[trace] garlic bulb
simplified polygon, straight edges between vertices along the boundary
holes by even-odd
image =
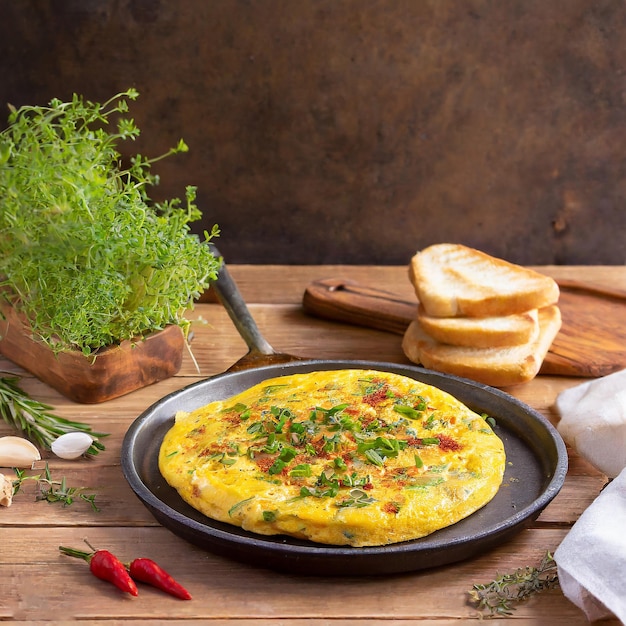
[[[12,480],[8,477],[1,473],[0,474],[0,506],[4,506],[6,507],[10,506],[12,502],[13,490],[13,485]]]
[[[34,462],[41,459],[40,453],[36,446],[26,439],[21,437],[13,436],[0,437],[0,467],[31,468]]]
[[[82,432],[71,432],[62,435],[55,440],[51,445],[51,449],[54,454],[60,458],[70,460],[78,458],[86,452],[93,442],[92,437],[86,433]]]

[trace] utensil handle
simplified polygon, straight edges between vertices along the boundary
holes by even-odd
[[[353,281],[339,278],[330,278],[315,281],[306,288],[302,303],[305,311],[319,317],[335,320],[399,334],[403,334],[408,326],[417,316],[417,301],[407,301],[397,294],[361,285]]]
[[[239,333],[247,345],[250,351],[266,355],[275,354],[275,350],[262,335],[247,306],[234,280],[230,274],[221,254],[213,243],[209,243],[211,250],[216,258],[222,258],[222,263],[216,280],[211,282],[211,287],[215,290],[216,296],[227,312]]]
[[[585,291],[602,296],[618,299],[626,299],[626,291],[620,289],[595,285],[572,279],[556,279],[557,284],[564,289],[571,289]]]

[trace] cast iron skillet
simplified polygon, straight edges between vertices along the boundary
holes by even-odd
[[[541,414],[504,392],[472,381],[427,370],[419,367],[371,361],[337,360],[305,360],[275,352],[260,334],[224,265],[213,287],[251,351],[226,372],[188,386],[159,400],[135,420],[127,432],[122,446],[121,463],[125,478],[138,497],[162,525],[193,544],[221,555],[253,565],[302,574],[325,575],[383,575],[425,569],[467,559],[502,543],[530,524],[561,490],[567,470],[567,456],[564,443],[557,431]],[[185,503],[160,475],[157,462],[160,444],[178,410],[190,411],[212,401],[226,398],[268,378],[296,373],[350,368],[375,369],[411,377],[449,392],[477,412],[488,414],[496,419],[496,432],[503,440],[507,456],[507,465],[502,486],[493,500],[466,519],[421,539],[383,546],[359,548],[323,545],[282,536],[266,536],[253,534],[236,527],[209,519]]]

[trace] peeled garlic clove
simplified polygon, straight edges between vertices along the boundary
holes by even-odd
[[[0,506],[4,506],[6,507],[10,506],[12,502],[13,490],[13,484],[10,478],[1,473],[0,474]]]
[[[0,438],[0,467],[30,468],[34,462],[41,459],[40,453],[36,446],[27,439],[15,436],[6,436]]]
[[[78,458],[86,452],[93,442],[92,437],[86,433],[82,432],[72,432],[59,436],[51,445],[51,451],[57,456],[63,459],[70,460]]]

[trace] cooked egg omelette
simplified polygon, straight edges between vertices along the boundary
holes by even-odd
[[[499,489],[505,469],[504,445],[485,420],[449,394],[408,377],[380,371],[355,369],[315,372],[278,377],[260,383],[226,400],[213,402],[190,413],[177,413],[173,427],[166,433],[160,449],[159,465],[162,475],[187,503],[208,517],[265,535],[283,534],[325,544],[359,546],[377,546],[419,538],[461,520],[489,502]]]

